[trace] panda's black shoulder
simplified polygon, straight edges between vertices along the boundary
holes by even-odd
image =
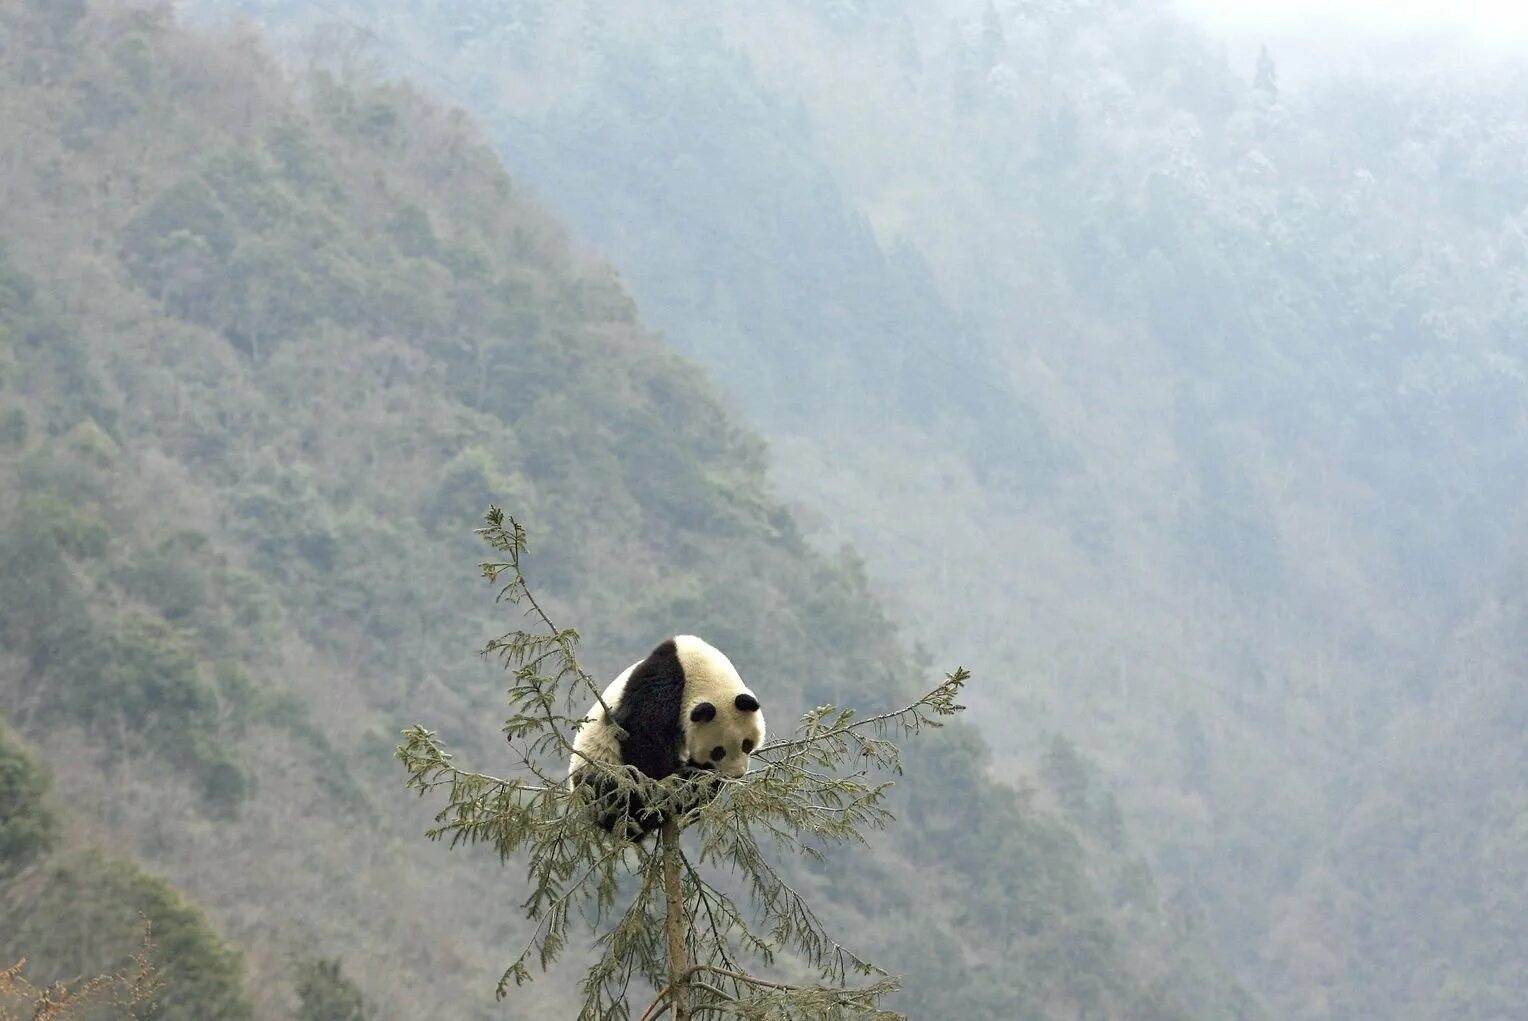
[[[681,717],[686,680],[676,644],[672,638],[661,643],[642,661],[634,667],[612,712],[615,721],[627,734],[621,742],[622,760],[655,780],[672,774],[679,766],[677,749],[681,736]]]

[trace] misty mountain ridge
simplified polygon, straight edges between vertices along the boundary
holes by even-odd
[[[140,890],[195,938],[156,951],[185,1016],[284,1018],[361,995],[385,1016],[561,1016],[569,1009],[578,960],[497,1006],[492,984],[525,932],[514,875],[483,853],[452,854],[421,839],[428,813],[404,794],[392,753],[400,729],[425,716],[475,759],[500,764],[503,678],[474,654],[504,624],[479,576],[473,527],[490,501],[514,506],[536,538],[531,574],[556,618],[584,625],[586,663],[605,677],[678,621],[724,646],[783,719],[826,700],[885,707],[924,683],[933,667],[899,638],[852,554],[817,554],[766,479],[764,445],[700,372],[647,327],[615,273],[523,195],[467,118],[405,84],[372,81],[339,59],[283,73],[249,28],[188,32],[161,5],[29,3],[0,12],[0,102],[10,158],[0,179],[0,547],[10,568],[0,586],[0,710],[20,737],[1,746],[6,768],[28,778],[25,812],[59,840],[6,859],[0,898],[27,911],[28,926],[0,938],[0,951],[42,980],[115,968],[133,948],[130,926],[83,945],[69,935]],[[913,1016],[1261,1016],[1254,998],[1228,976],[1194,911],[1160,887],[1132,843],[1111,788],[1087,757],[1059,738],[1025,784],[994,781],[990,750],[972,727],[956,726],[913,748],[892,807],[904,821],[864,850],[789,869],[829,922],[906,979],[896,1005]],[[113,856],[90,884],[59,868],[105,849]],[[216,984],[191,983],[193,950],[217,962]],[[67,912],[49,910],[51,890],[85,897]]]
[[[976,672],[1003,680],[975,692],[1005,773],[1022,768],[1060,728],[1099,760],[1167,881],[1202,901],[1211,927],[1290,1016],[1343,1017],[1358,1003],[1453,1018],[1478,990],[1521,985],[1467,948],[1407,940],[1406,964],[1368,971],[1347,965],[1387,909],[1383,889],[1336,892],[1322,863],[1345,844],[1349,821],[1389,787],[1387,763],[1418,754],[1404,722],[1459,694],[1453,636],[1506,586],[1524,505],[1522,384],[1523,80],[1520,72],[1419,66],[1367,76],[1353,60],[1284,79],[1280,50],[1229,63],[1225,48],[1157,3],[638,5],[508,3],[489,9],[375,2],[239,5],[295,40],[323,21],[399,72],[422,78],[477,111],[526,184],[621,267],[649,321],[703,363],[767,432],[782,487],[825,548],[851,540],[895,613],[934,646],[967,649]],[[1491,937],[1480,946],[1488,961],[1518,945]],[[1428,993],[1400,974],[1443,976]],[[1468,854],[1442,868],[1470,874]]]
[[[827,699],[882,705],[932,668],[967,664],[985,743],[969,730],[919,755],[890,845],[810,879],[847,930],[913,915],[960,952],[934,959],[919,932],[888,927],[873,948],[905,975],[911,1016],[1237,1017],[1258,1011],[1221,962],[1286,1018],[1503,1019],[1528,1000],[1523,974],[1522,520],[1525,505],[1524,276],[1528,269],[1525,79],[1520,71],[1288,74],[1282,52],[1230,51],[1159,2],[613,5],[592,0],[203,0],[185,9],[215,27],[185,32],[157,5],[28,2],[0,14],[0,237],[0,544],[12,569],[0,598],[0,708],[54,782],[66,836],[4,895],[40,905],[48,864],[120,844],[121,891],[147,866],[206,907],[197,946],[239,957],[256,1017],[290,1017],[298,984],[291,957],[343,958],[348,982],[400,1010],[505,1016],[482,998],[519,931],[482,898],[495,866],[422,846],[387,753],[400,726],[426,716],[491,762],[502,681],[470,655],[500,625],[475,578],[472,528],[487,503],[505,501],[533,528],[536,578],[605,677],[665,630],[707,633],[793,710]],[[525,992],[521,1007],[556,1014],[568,1001],[555,978]],[[974,795],[929,833],[912,826],[955,787]],[[905,892],[863,914],[854,893],[879,881]]]

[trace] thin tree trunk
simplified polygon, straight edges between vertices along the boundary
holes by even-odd
[[[663,824],[661,831],[663,877],[666,905],[666,932],[673,1021],[689,1021],[690,1015],[686,985],[688,974],[686,935],[688,930],[679,872],[679,827],[676,819],[671,816]]]

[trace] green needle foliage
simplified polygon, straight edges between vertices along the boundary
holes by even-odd
[[[648,807],[679,818],[650,850],[594,826],[591,796],[563,781],[574,730],[603,688],[577,663],[577,631],[556,626],[535,598],[521,569],[527,547],[524,527],[494,506],[479,533],[501,557],[481,565],[485,578],[501,586],[498,598],[522,608],[528,624],[488,643],[484,653],[498,655],[513,677],[504,732],[520,764],[514,775],[498,777],[459,768],[433,733],[416,725],[396,752],[408,772],[407,785],[422,796],[444,789],[448,800],[427,832],[431,839],[494,846],[502,859],[525,856],[530,891],[521,907],[536,927],[499,981],[500,998],[561,957],[575,922],[595,930],[594,962],[583,979],[581,1019],[628,1019],[634,980],[660,991],[642,1017],[731,1017],[755,1020],[899,1018],[879,1005],[898,980],[837,942],[773,863],[783,854],[821,861],[832,845],[863,842],[866,831],[884,828],[893,818],[882,802],[902,764],[896,738],[911,736],[963,710],[955,698],[969,675],[960,668],[906,708],[867,717],[829,704],[805,713],[794,737],[766,745],[754,753],[755,767],[745,779],[673,776],[656,782],[634,771],[590,764],[614,781],[613,805],[638,790]],[[806,982],[766,979],[755,971],[773,965],[795,976],[816,973]],[[697,835],[688,851],[678,845],[680,825]]]

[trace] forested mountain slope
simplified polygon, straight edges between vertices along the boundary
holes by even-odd
[[[1280,88],[1276,60],[1230,68],[1215,43],[1154,0],[735,4],[520,0],[204,0],[198,8],[244,11],[300,40],[316,27],[381,63],[423,76],[476,110],[531,188],[621,267],[650,321],[703,363],[766,430],[788,490],[820,538],[854,540],[899,614],[932,636],[964,642],[998,683],[974,694],[1007,769],[1019,769],[1061,728],[1101,762],[1171,889],[1205,908],[1212,928],[1287,1011],[1326,1018],[1325,980],[1290,967],[1283,948],[1303,935],[1295,906],[1380,774],[1392,726],[1449,692],[1448,631],[1474,612],[1528,506],[1524,360],[1526,82],[1519,68],[1413,68],[1409,78],[1334,78],[1298,94]],[[1383,995],[1377,972],[1340,968],[1348,1004]]]
[[[105,853],[49,797],[50,777],[20,740],[0,720],[0,902],[6,922],[0,929],[0,956],[9,968],[24,961],[22,973],[37,990],[64,981],[70,994],[80,996],[91,978],[115,974],[137,954],[145,955],[151,970],[146,982],[141,967],[129,968],[126,980],[100,992],[94,1002],[131,1001],[156,1021],[201,1021],[210,1017],[238,1021],[251,1017],[250,1005],[243,992],[243,958],[210,928],[202,912],[161,879],[150,876],[124,857]],[[0,1016],[44,1017],[37,1004],[4,995],[12,991],[0,984]],[[49,997],[55,1001],[68,998],[55,992]],[[106,1011],[88,1016],[107,1018]]]
[[[560,1017],[576,965],[496,1006],[492,982],[521,939],[516,877],[490,858],[426,844],[423,809],[404,795],[392,750],[402,727],[424,718],[476,761],[506,766],[496,728],[503,681],[473,652],[502,626],[478,577],[471,529],[490,500],[512,507],[533,531],[532,575],[556,616],[586,631],[588,667],[608,676],[661,634],[698,630],[726,649],[783,720],[826,700],[886,707],[923,682],[933,666],[910,654],[876,604],[855,558],[818,556],[765,482],[763,447],[693,368],[643,325],[619,280],[518,191],[465,115],[441,109],[410,87],[351,81],[346,63],[318,61],[295,82],[276,69],[252,34],[185,32],[162,5],[25,3],[0,7],[0,544],[8,567],[0,582],[0,710],[43,758],[69,811],[203,902],[217,928],[244,951],[253,1016],[285,1019],[297,1008],[292,958],[337,958],[385,1017]],[[1040,791],[989,780],[989,751],[972,729],[955,726],[919,742],[893,806],[904,821],[866,850],[793,872],[832,926],[908,981],[899,1004],[915,1017],[1257,1017],[1252,1000],[1225,977],[1205,936],[1131,851],[1116,805],[1081,756],[1057,752]]]
[[[1304,877],[1286,922],[1275,935],[1274,953],[1282,973],[1299,979],[1302,1013],[1343,1017],[1444,1018],[1479,1021],[1516,1017],[1528,1001],[1528,976],[1521,951],[1528,942],[1528,662],[1528,564],[1520,553],[1510,561],[1502,584],[1449,637],[1432,698],[1404,713],[1388,729],[1373,774],[1323,860]]]

